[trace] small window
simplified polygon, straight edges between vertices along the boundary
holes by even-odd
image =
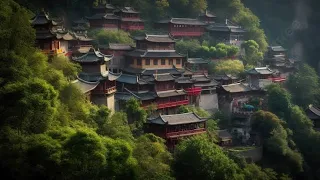
[[[150,59],[146,59],[145,61],[145,65],[150,65]]]
[[[165,65],[166,63],[165,64],[165,59],[161,59],[161,65]]]
[[[179,65],[181,64],[181,59],[176,59],[176,64]]]
[[[153,65],[158,65],[158,60],[156,59],[153,60]]]
[[[137,59],[137,65],[141,65],[140,66],[142,65],[141,59]]]
[[[172,65],[173,64],[173,60],[171,58],[169,61],[169,65]]]

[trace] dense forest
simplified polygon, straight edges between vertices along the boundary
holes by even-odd
[[[268,87],[268,105],[270,112],[258,111],[252,117],[252,129],[260,134],[264,143],[263,148],[263,159],[256,164],[247,162],[233,153],[222,149],[216,143],[216,130],[224,118],[217,115],[212,117],[203,110],[191,107],[181,107],[180,112],[194,112],[208,118],[208,135],[188,139],[181,142],[173,154],[167,150],[164,140],[152,134],[143,134],[142,126],[151,112],[140,107],[137,100],[131,99],[124,110],[113,114],[104,106],[96,106],[87,101],[82,93],[70,82],[80,72],[80,67],[61,57],[51,60],[34,47],[35,33],[28,20],[41,8],[49,9],[55,15],[61,14],[72,19],[90,14],[91,7],[106,1],[88,0],[58,0],[54,1],[34,0],[0,0],[0,7],[0,131],[0,167],[3,177],[10,179],[104,179],[112,180],[133,179],[167,180],[180,179],[262,180],[320,179],[320,133],[315,131],[312,123],[302,110],[310,104],[320,104],[319,80],[315,70],[304,63],[295,75],[290,76],[285,89],[276,84]],[[256,41],[246,41],[245,46],[254,49],[255,55],[261,56],[267,47],[267,39],[260,25],[259,19],[251,10],[261,17],[261,23],[269,38],[269,42],[277,43],[277,38],[287,26],[291,26],[294,15],[286,11],[293,1],[243,1],[250,9],[246,8],[240,0],[160,0],[152,1],[142,0],[120,0],[111,2],[118,5],[131,5],[141,9],[144,16],[153,19],[159,19],[166,16],[195,17],[199,12],[208,9],[218,14],[222,19],[229,18],[245,27],[249,30],[249,38]],[[290,46],[290,42],[301,42],[305,50],[305,58],[313,66],[317,65],[316,52],[317,45],[314,25],[319,19],[313,16],[308,20],[309,28],[299,30],[300,34],[282,44]],[[222,44],[208,46],[201,46],[201,51],[194,53],[215,52],[219,49],[221,56],[236,53],[233,48]],[[245,67],[227,60],[225,65],[215,67],[218,72],[226,66],[233,66],[233,71],[243,71]],[[310,9],[316,9],[315,1],[306,2]],[[249,65],[256,57],[249,57],[245,60]],[[278,11],[266,17],[262,14]],[[282,17],[283,12],[289,13]],[[279,5],[274,9],[275,4]]]

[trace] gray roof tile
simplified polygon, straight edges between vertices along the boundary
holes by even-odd
[[[157,124],[164,125],[164,124],[173,125],[186,124],[203,122],[207,120],[205,119],[200,117],[194,113],[185,113],[183,114],[163,115],[161,115],[158,117],[153,119],[149,119],[148,118],[147,123],[153,124]]]

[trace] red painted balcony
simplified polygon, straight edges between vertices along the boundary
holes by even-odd
[[[193,96],[197,96],[201,94],[202,88],[200,87],[194,87],[192,88],[187,88],[186,90],[188,95]]]
[[[175,138],[189,136],[200,134],[207,132],[206,131],[206,129],[204,128],[198,128],[200,129],[188,130],[184,131],[172,132],[166,134],[166,138]]]
[[[130,25],[122,25],[121,28],[123,30],[144,30],[144,26]]]
[[[189,100],[187,99],[185,100],[178,101],[172,102],[162,103],[158,103],[158,107],[157,105],[158,109],[160,109],[174,107],[183,105],[187,105],[189,104]]]
[[[286,81],[286,78],[278,77],[274,77],[276,78],[268,78],[268,79],[273,81],[271,82],[281,82]]]

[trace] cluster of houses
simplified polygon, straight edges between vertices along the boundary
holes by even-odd
[[[224,42],[228,41],[232,44],[236,44],[242,41],[245,30],[228,22],[220,24],[214,22],[215,16],[208,12],[201,14],[198,19],[173,18],[155,23],[156,27],[166,29],[169,34],[163,35],[146,34],[142,36],[133,37],[136,43],[135,47],[130,45],[114,43],[103,49],[99,50],[93,48],[91,39],[86,35],[88,28],[85,24],[89,22],[91,28],[120,29],[127,30],[140,30],[144,28],[144,22],[140,19],[139,12],[130,7],[117,8],[107,3],[107,5],[95,7],[93,15],[74,22],[71,30],[64,29],[63,22],[53,20],[43,11],[36,15],[31,22],[36,31],[36,45],[49,55],[64,55],[69,56],[71,61],[78,63],[82,66],[82,71],[73,83],[81,90],[92,103],[100,105],[105,105],[112,111],[121,110],[127,101],[132,98],[138,99],[141,103],[141,107],[147,109],[152,107],[157,115],[147,120],[145,131],[153,133],[167,140],[167,146],[172,150],[178,140],[185,137],[206,133],[206,118],[200,117],[194,113],[177,114],[180,106],[191,105],[209,110],[218,109],[227,111],[233,118],[248,119],[255,108],[263,108],[263,99],[266,93],[265,85],[284,82],[286,78],[279,75],[283,72],[289,72],[294,64],[285,56],[285,50],[281,47],[270,47],[265,59],[269,66],[256,68],[247,71],[247,76],[244,80],[229,74],[208,75],[208,66],[211,61],[198,58],[189,58],[185,55],[177,53],[175,49],[175,37],[191,36],[196,37],[201,36],[206,31],[222,37]],[[233,143],[230,133],[226,131],[219,131],[220,145],[229,145]],[[249,125],[243,122],[241,127],[233,129],[242,133],[242,136],[248,139]],[[250,104],[252,97],[261,100],[254,105]],[[270,69],[269,67],[276,67],[276,71]],[[281,59],[282,64],[278,65]]]

